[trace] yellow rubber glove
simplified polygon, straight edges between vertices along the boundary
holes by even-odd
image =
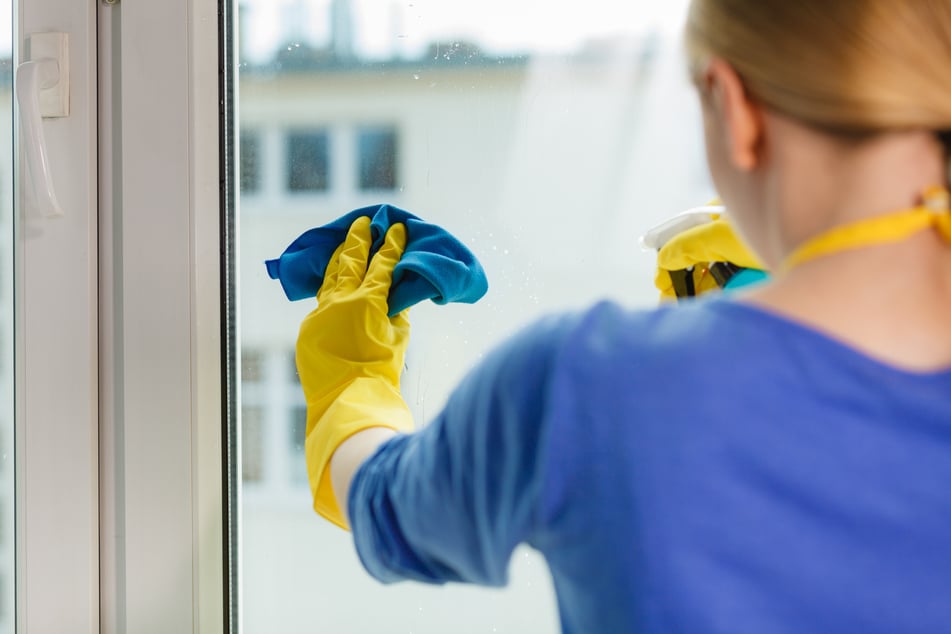
[[[371,427],[384,427],[403,432],[413,431],[412,416],[400,393],[399,382],[409,338],[410,325],[405,311],[392,318],[387,317],[387,297],[392,278],[392,271],[402,255],[406,242],[405,225],[397,224],[390,228],[381,247],[371,260],[369,256],[372,242],[369,217],[354,221],[345,241],[332,257],[317,297],[318,307],[303,321],[297,343],[297,366],[307,403],[305,454],[315,511],[342,528],[348,528],[340,503],[335,497],[330,477],[330,461],[337,447],[353,434]]]
[[[658,251],[658,268],[654,283],[661,292],[661,300],[673,300],[677,298],[670,272],[681,271],[692,267],[693,284],[697,295],[720,287],[709,272],[709,264],[716,262],[727,262],[741,267],[763,270],[764,267],[757,256],[742,242],[725,217],[720,217],[712,221],[686,230],[667,241]]]

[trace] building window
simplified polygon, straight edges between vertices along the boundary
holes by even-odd
[[[248,397],[256,396],[257,398],[245,398],[241,411],[241,477],[244,482],[261,482],[264,477],[264,431],[266,412],[262,406],[252,402],[261,398],[260,392],[265,376],[265,359],[263,353],[257,350],[244,349],[241,356],[241,374],[242,384],[248,392]]]
[[[297,404],[290,408],[291,423],[290,428],[290,449],[291,481],[292,485],[302,485],[308,483],[308,478],[305,455],[305,441],[307,417],[306,405]]]
[[[261,352],[254,350],[244,349],[241,355],[241,380],[245,383],[257,383],[263,381],[264,369],[264,358]]]
[[[357,134],[358,164],[358,185],[360,190],[391,190],[397,188],[398,176],[398,141],[396,129],[388,128],[368,128],[360,129]]]
[[[241,466],[242,478],[243,482],[260,482],[263,478],[264,473],[263,454],[263,431],[264,413],[262,407],[245,405],[242,409],[241,432],[241,453],[242,461]]]
[[[329,153],[329,136],[326,131],[289,132],[286,141],[287,181],[287,190],[294,192],[303,192],[326,191],[329,187],[329,172],[330,168]]]
[[[288,356],[288,367],[290,378],[290,382],[293,387],[291,389],[299,392],[301,383],[296,361],[296,352],[292,351]]]
[[[256,131],[242,130],[240,134],[240,151],[239,160],[240,190],[242,194],[250,194],[258,192],[261,187],[261,152],[262,146],[260,133]]]

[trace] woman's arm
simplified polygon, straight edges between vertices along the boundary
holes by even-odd
[[[339,445],[331,458],[331,478],[335,496],[348,525],[350,521],[348,503],[350,487],[354,476],[361,465],[370,456],[384,443],[395,436],[396,432],[390,429],[382,427],[375,427],[358,432]]]
[[[368,571],[383,583],[407,579],[433,583],[457,581],[496,586],[505,584],[511,551],[520,543],[533,540],[548,520],[543,502],[545,483],[560,483],[560,475],[549,470],[548,449],[552,428],[549,406],[560,351],[572,320],[554,318],[536,323],[485,356],[454,389],[441,413],[415,433],[395,435],[368,430],[346,442],[333,458],[332,475],[341,509],[346,509],[360,559]]]

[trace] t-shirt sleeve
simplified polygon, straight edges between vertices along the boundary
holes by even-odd
[[[499,586],[506,583],[510,554],[519,543],[530,541],[539,518],[546,439],[546,409],[551,373],[563,334],[567,331],[572,318],[565,316],[541,321],[486,357],[453,392],[444,410],[428,426],[415,434],[399,436],[386,443],[360,467],[352,484],[348,504],[355,543],[363,565],[376,578],[387,583],[407,579],[433,583],[457,581]]]

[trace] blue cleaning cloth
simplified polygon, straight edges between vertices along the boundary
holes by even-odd
[[[394,269],[393,280],[388,299],[389,315],[393,316],[416,303],[429,299],[438,304],[453,302],[475,303],[487,292],[488,284],[483,268],[473,253],[457,239],[439,226],[425,222],[411,213],[390,205],[384,204],[355,210],[326,225],[307,231],[290,244],[280,257],[265,262],[270,279],[279,279],[287,297],[292,301],[315,297],[323,282],[325,270],[336,248],[343,242],[352,223],[359,217],[371,217],[372,255],[381,247],[387,230],[393,223],[404,223],[407,230],[407,243],[403,256]]]

